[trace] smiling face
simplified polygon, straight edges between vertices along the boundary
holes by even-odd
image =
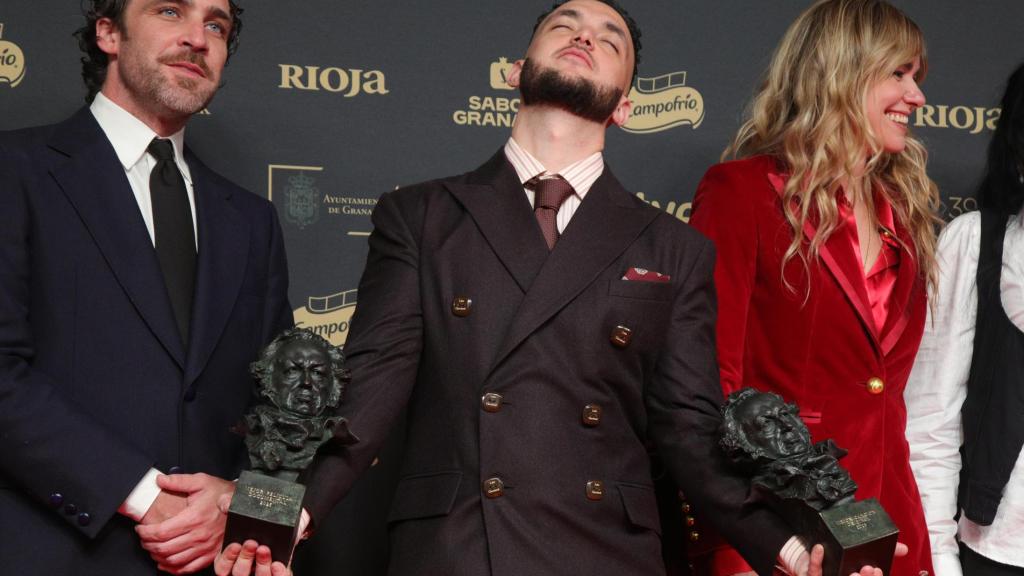
[[[304,340],[292,340],[281,347],[274,356],[272,381],[276,390],[275,404],[281,409],[302,416],[319,416],[328,405],[332,382],[331,361],[327,351],[321,346]]]
[[[508,79],[511,86],[520,88],[525,105],[548,104],[561,107],[587,119],[602,122],[609,120],[622,124],[628,119],[629,107],[628,94],[633,72],[634,50],[626,22],[612,7],[596,0],[572,0],[556,8],[538,27],[527,51],[526,60],[515,63]],[[620,109],[626,113],[621,118]]]
[[[917,84],[921,63],[919,56],[909,63],[900,66],[889,75],[879,81],[869,89],[866,96],[865,111],[877,145],[887,153],[898,153],[904,150],[909,127],[909,119],[914,111],[925,104],[925,96]]]
[[[227,0],[130,0],[125,11],[121,30],[109,19],[101,19],[97,24],[98,45],[111,59],[103,92],[132,113],[167,118],[187,118],[207,105],[217,90],[228,53],[227,43],[232,21]]]

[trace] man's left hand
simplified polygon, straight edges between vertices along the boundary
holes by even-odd
[[[174,574],[186,574],[196,572],[212,563],[221,546],[225,528],[226,514],[218,504],[224,495],[228,501],[236,488],[232,482],[201,473],[192,475],[170,475],[158,477],[157,482],[162,490],[187,494],[187,506],[181,513],[159,524],[135,526],[143,547],[157,563],[159,569]]]

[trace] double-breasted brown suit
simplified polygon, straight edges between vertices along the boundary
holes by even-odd
[[[674,218],[630,195],[605,167],[552,251],[548,251],[522,186],[502,151],[476,171],[384,194],[375,210],[369,257],[359,288],[359,302],[346,349],[353,375],[346,412],[360,444],[321,455],[311,469],[306,505],[315,521],[322,518],[372,460],[400,411],[409,406],[403,471],[390,514],[392,574],[444,575],[663,574],[660,531],[648,451],[658,450],[670,474],[699,506],[716,511],[715,518],[758,570],[767,573],[788,534],[776,516],[743,505],[748,485],[725,469],[716,443],[721,397],[715,353],[714,252],[711,243]],[[667,283],[622,279],[634,267],[669,275]]]

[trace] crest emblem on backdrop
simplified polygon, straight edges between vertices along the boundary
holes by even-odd
[[[303,173],[288,177],[288,184],[285,190],[285,196],[287,201],[286,220],[302,229],[316,222],[319,218],[319,214],[321,198],[319,191],[315,186],[315,179]]]

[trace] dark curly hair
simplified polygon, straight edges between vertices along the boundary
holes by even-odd
[[[641,47],[641,31],[637,23],[621,5],[615,0],[598,0],[613,9],[620,15],[626,24],[634,49],[634,68],[631,83],[635,83],[639,70]],[[552,5],[550,9],[539,15],[533,29],[532,35],[535,35],[538,29],[545,19],[557,9],[570,0],[563,0]]]
[[[82,57],[82,76],[87,89],[86,101],[91,103],[105,81],[109,62],[108,55],[99,48],[96,35],[96,25],[99,19],[110,18],[118,29],[124,30],[124,12],[130,0],[80,0],[82,11],[87,23],[73,33],[78,40],[80,50],[86,55]],[[242,25],[241,16],[243,9],[236,4],[235,0],[229,0],[229,7],[232,23],[228,39],[228,56],[232,55],[237,48],[239,35]]]
[[[977,194],[979,204],[982,208],[992,210],[1007,216],[1017,214],[1024,206],[1024,62],[1009,77],[1001,103],[1001,114],[989,145],[986,170],[984,177]]]

